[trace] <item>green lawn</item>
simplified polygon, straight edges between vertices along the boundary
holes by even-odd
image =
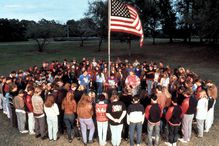
[[[41,64],[43,61],[62,60],[66,58],[71,60],[74,56],[75,57],[79,59],[84,56],[91,57],[98,55],[95,51],[96,42],[91,42],[91,41],[85,43],[85,47],[81,48],[80,46],[79,48],[79,42],[50,42],[43,53],[41,53],[37,52],[36,46],[35,42],[29,42],[31,43],[26,42],[10,43],[4,43],[0,44],[0,74],[3,74],[8,73],[13,70],[20,68],[26,68],[33,65],[37,64]]]
[[[107,60],[107,41],[104,41],[102,47],[102,51],[98,53],[98,41],[84,41],[84,47],[79,47],[80,42],[76,41],[56,42],[50,42],[43,53],[37,52],[36,45],[35,41],[29,41],[27,42],[22,42],[0,43],[0,75],[7,75],[10,71],[19,69],[20,68],[25,69],[30,66],[36,65],[40,65],[44,61],[48,61],[57,60],[61,61],[66,58],[67,59],[71,59],[75,58],[79,60],[83,57],[94,58],[92,57],[101,58]],[[165,64],[169,64],[172,66],[177,66],[181,65],[195,70],[200,71],[200,64],[205,68],[213,67],[214,71],[218,69],[218,56],[219,52],[217,49],[213,50],[203,46],[194,46],[192,47],[188,45],[179,43],[173,44],[169,44],[167,39],[156,39],[156,45],[152,45],[152,39],[145,39],[145,44],[142,49],[139,46],[139,40],[132,41],[132,47],[131,51],[133,55],[130,58],[128,55],[128,44],[124,42],[123,44],[118,41],[111,41],[111,58],[114,59],[118,57],[122,59],[133,59],[152,61],[158,61],[162,60]],[[178,42],[180,40],[174,40]]]
[[[72,58],[80,59],[83,57],[93,58],[93,57],[106,59],[107,61],[107,43],[105,40],[101,48],[102,52],[98,52],[98,41],[85,41],[84,43],[84,47],[79,46],[80,42],[76,41],[56,42],[49,42],[44,52],[41,53],[37,52],[36,44],[33,40],[29,42],[18,42],[4,43],[0,43],[0,74],[8,74],[10,71],[19,69],[20,68],[25,69],[30,66],[37,65],[41,64],[44,61],[48,61],[57,60],[61,61],[66,58],[67,59],[74,59]],[[127,51],[127,47],[128,47],[127,43],[120,43],[117,41],[113,41],[111,47],[111,55],[113,59],[113,56],[124,55],[128,54]],[[132,44],[132,52],[134,52],[138,50],[142,50],[143,49],[139,47],[139,42],[137,41],[133,41]],[[149,40],[148,43],[150,42]]]

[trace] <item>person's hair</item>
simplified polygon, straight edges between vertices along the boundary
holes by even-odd
[[[55,99],[54,95],[50,94],[49,94],[46,99],[45,104],[46,107],[50,107],[55,103]]]
[[[112,89],[112,95],[118,95],[118,91],[114,89],[113,91]]]
[[[70,90],[71,86],[71,84],[70,83],[66,83],[64,86],[64,87],[68,92]]]
[[[207,92],[208,96],[212,97],[213,99],[217,99],[218,93],[218,92],[217,88],[215,84],[213,84],[207,88]]]
[[[13,79],[10,77],[6,77],[6,81],[11,80]]]
[[[34,87],[32,86],[28,86],[27,88],[27,92],[32,91],[34,91]]]
[[[140,99],[138,95],[135,95],[132,99],[133,102],[139,102]]]
[[[85,94],[84,93],[81,97],[80,101],[78,103],[78,107],[82,108],[85,107],[89,102],[90,104],[90,99],[91,97],[89,95]]]
[[[161,85],[157,85],[156,88],[158,91],[162,91],[162,86]]]
[[[25,91],[22,89],[20,89],[18,93],[19,94],[25,94]]]
[[[86,87],[82,85],[81,84],[78,88],[79,91],[81,91],[85,90]]]
[[[102,93],[105,97],[105,99],[109,99],[107,92],[102,92]]]
[[[42,91],[42,87],[40,86],[36,86],[34,92],[34,94],[40,94]]]
[[[71,86],[71,88],[75,88],[76,87],[77,89],[77,84],[76,83],[72,83]]]
[[[171,98],[172,102],[177,103],[178,102],[178,98],[174,97],[175,98]]]
[[[193,91],[189,89],[186,89],[183,93],[185,95],[190,96],[194,93],[192,93]]]
[[[105,95],[104,94],[100,94],[99,97],[99,98],[100,101],[104,101],[105,99]]]
[[[158,97],[157,96],[156,94],[152,94],[151,97],[152,100],[155,101],[156,101]]]
[[[68,101],[72,101],[74,98],[74,93],[69,91],[70,92],[67,92],[65,99]]]
[[[119,97],[118,95],[112,95],[110,99],[111,101],[111,102],[115,100],[116,98],[118,101]]]

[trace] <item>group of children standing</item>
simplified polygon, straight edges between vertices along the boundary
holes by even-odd
[[[202,138],[204,132],[209,132],[214,120],[214,108],[217,97],[217,86],[210,80],[206,81],[202,80],[194,73],[181,67],[172,70],[169,66],[164,66],[162,62],[158,63],[160,64],[143,62],[141,63],[136,60],[133,64],[128,62],[123,62],[118,59],[111,66],[111,72],[109,76],[107,70],[107,63],[101,60],[98,61],[94,60],[91,62],[85,58],[78,63],[75,59],[68,63],[66,59],[62,62],[54,61],[52,63],[44,62],[41,68],[36,67],[38,66],[31,67],[25,71],[12,71],[9,76],[0,78],[0,107],[10,120],[12,125],[18,128],[20,133],[27,133],[43,140],[49,138],[49,141],[56,141],[66,130],[68,142],[71,143],[75,136],[82,137],[82,141],[84,145],[94,142],[94,138],[98,137],[99,145],[103,146],[106,145],[108,139],[111,139],[111,145],[116,146],[121,145],[121,139],[129,140],[131,146],[135,146],[135,136],[137,146],[141,146],[142,140],[147,133],[147,146],[159,145],[161,136],[166,141],[165,144],[176,146],[178,141],[187,143],[191,140],[192,126],[196,122],[197,137]]]

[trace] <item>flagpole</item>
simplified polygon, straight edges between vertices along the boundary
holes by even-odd
[[[110,42],[111,40],[110,41],[111,37],[110,39],[111,33],[110,28],[110,24],[111,10],[111,0],[108,0],[108,77],[110,77],[110,55],[111,51],[110,53],[111,49],[110,51],[111,47],[110,49],[111,45],[110,43],[112,42]]]

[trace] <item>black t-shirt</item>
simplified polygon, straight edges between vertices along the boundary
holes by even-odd
[[[152,69],[152,71],[147,71],[146,74],[146,79],[153,80],[155,75],[155,73]]]
[[[107,112],[108,113],[114,118],[117,119],[119,119],[123,112],[124,110],[125,112],[126,108],[123,102],[119,101],[115,101],[117,102],[113,102],[108,105]],[[112,125],[118,125],[123,123],[123,119],[120,123],[115,123],[115,122],[109,119],[109,123]]]
[[[149,119],[147,119],[151,122],[156,123],[160,121],[161,117],[160,114],[161,116],[161,110],[160,106],[156,103],[157,104],[152,104],[149,111]]]
[[[197,101],[198,102],[196,98],[192,96],[191,96],[189,100],[189,107],[186,113],[187,114],[195,114],[197,105]]]

